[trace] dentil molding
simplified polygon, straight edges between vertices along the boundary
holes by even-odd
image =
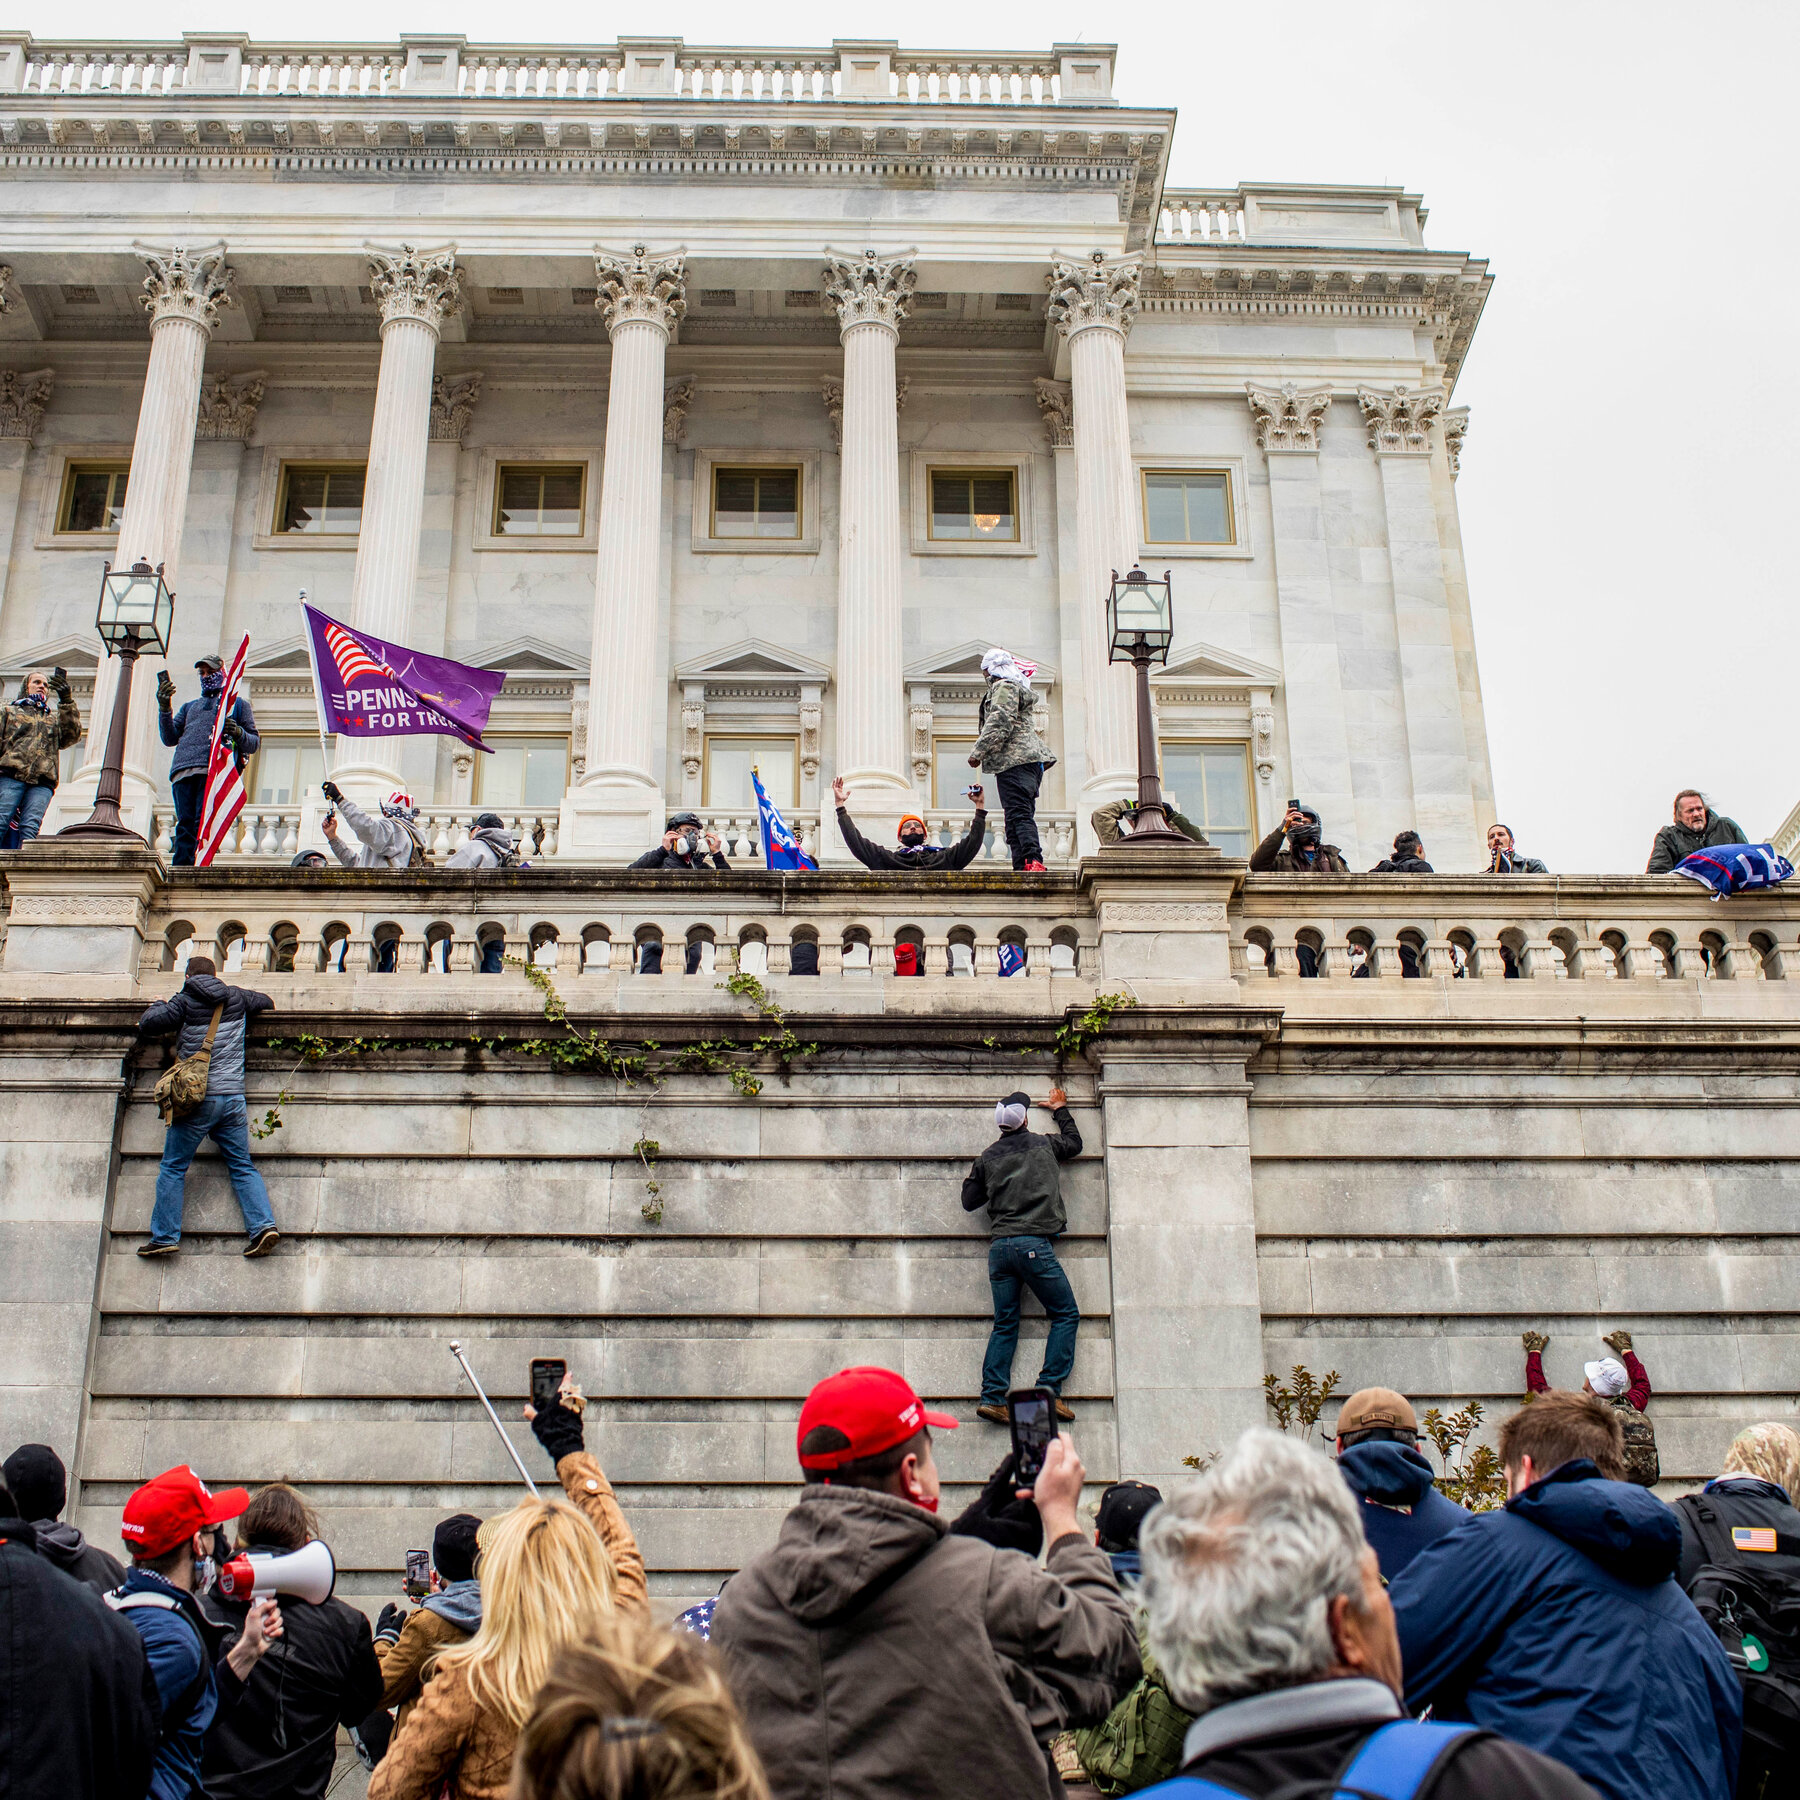
[[[397,254],[369,248],[370,288],[381,311],[383,330],[397,321],[408,320],[425,324],[435,333],[440,331],[444,316],[461,306],[460,278],[453,245],[436,251],[419,252],[403,244]]]
[[[856,258],[839,257],[827,247],[822,282],[825,298],[837,310],[841,334],[863,324],[878,324],[896,332],[910,311],[916,280],[913,249],[887,259],[871,248]]]
[[[1067,338],[1086,328],[1105,327],[1127,335],[1141,305],[1142,258],[1136,255],[1110,259],[1097,249],[1082,263],[1059,259],[1054,261],[1047,277],[1049,293],[1047,315]]]
[[[230,292],[236,274],[225,262],[225,247],[222,243],[196,253],[179,246],[166,253],[135,246],[135,251],[149,269],[138,302],[151,315],[152,329],[168,320],[177,319],[195,323],[211,334],[222,308],[234,303]]]
[[[1330,387],[1303,389],[1289,382],[1276,389],[1267,389],[1247,382],[1246,391],[1255,424],[1258,446],[1267,453],[1298,452],[1317,453],[1318,432],[1331,400]]]
[[[625,323],[639,321],[653,324],[668,332],[680,321],[687,311],[685,247],[652,256],[641,243],[628,254],[613,253],[597,246],[594,251],[597,290],[596,304],[610,333]]]

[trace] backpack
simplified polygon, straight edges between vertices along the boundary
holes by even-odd
[[[1442,1724],[1403,1719],[1385,1724],[1366,1739],[1343,1772],[1334,1779],[1291,1783],[1272,1791],[1265,1800],[1302,1800],[1305,1795],[1319,1800],[1338,1800],[1345,1795],[1357,1800],[1411,1800],[1452,1753],[1471,1737],[1490,1735],[1469,1724]],[[1179,1776],[1142,1792],[1175,1800],[1244,1800],[1240,1793],[1203,1778]]]
[[[223,1012],[222,1003],[215,1007],[203,1043],[199,1049],[174,1063],[155,1084],[154,1096],[158,1110],[165,1123],[172,1124],[189,1116],[197,1110],[206,1098],[210,1072],[210,1057]]]
[[[1626,1397],[1618,1396],[1608,1401],[1619,1414],[1623,1430],[1625,1477],[1627,1481],[1646,1488],[1654,1487],[1660,1477],[1660,1464],[1653,1424]]]
[[[1690,1598],[1727,1653],[1744,1691],[1744,1736],[1746,1751],[1757,1746],[1776,1767],[1800,1751],[1800,1580],[1784,1571],[1758,1568],[1753,1558],[1766,1553],[1800,1557],[1800,1538],[1768,1527],[1727,1526],[1704,1495],[1688,1495],[1675,1503],[1691,1523],[1706,1558],[1688,1587]]]

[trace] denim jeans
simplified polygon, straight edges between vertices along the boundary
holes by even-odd
[[[1028,764],[997,773],[995,782],[1002,804],[1007,842],[1014,871],[1022,870],[1028,861],[1043,861],[1041,843],[1034,815],[1044,768],[1043,764]]]
[[[167,1127],[150,1235],[158,1243],[179,1242],[183,1215],[185,1175],[203,1139],[210,1134],[224,1157],[247,1233],[252,1237],[274,1223],[266,1187],[250,1157],[246,1100],[242,1095],[208,1096],[193,1114]]]
[[[1042,1370],[1035,1384],[1060,1394],[1072,1370],[1079,1317],[1079,1307],[1050,1240],[1039,1236],[1009,1236],[992,1239],[989,1251],[989,1273],[995,1318],[983,1362],[981,1403],[1003,1405],[1008,1391],[1019,1329],[1021,1289],[1028,1286],[1046,1310],[1050,1323]]]
[[[55,789],[49,785],[28,786],[16,777],[0,776],[0,829],[5,829],[16,811],[20,814],[19,839],[21,843],[35,838]]]
[[[203,771],[198,777],[172,781],[171,788],[175,817],[172,841],[171,866],[193,866],[195,862],[198,825],[204,796],[205,780]]]

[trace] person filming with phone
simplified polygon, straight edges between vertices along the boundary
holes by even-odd
[[[806,1485],[771,1548],[751,1558],[719,1596],[711,1627],[776,1800],[866,1800],[1046,1796],[1054,1790],[1046,1744],[1066,1725],[1102,1718],[1140,1671],[1132,1617],[1105,1556],[1082,1532],[1076,1512],[1085,1472],[1068,1436],[1055,1434],[1047,1396],[1037,1396],[1043,1466],[1029,1485],[1008,1483],[1040,1520],[1045,1562],[939,1516],[940,1480],[931,1434],[958,1425],[948,1414],[927,1411],[906,1378],[885,1368],[843,1369],[812,1388],[799,1416],[795,1446]],[[993,1481],[971,1512],[996,1500]]]
[[[1022,1290],[1028,1287],[1043,1305],[1051,1323],[1037,1385],[1052,1394],[1058,1419],[1072,1421],[1075,1414],[1059,1396],[1072,1373],[1080,1310],[1052,1242],[1066,1227],[1067,1215],[1060,1189],[1060,1165],[1080,1154],[1083,1143],[1062,1089],[1054,1087],[1042,1103],[1058,1127],[1054,1135],[1026,1131],[1030,1102],[1024,1091],[1011,1093],[996,1104],[994,1117],[1001,1136],[976,1159],[962,1185],[961,1204],[969,1213],[987,1207],[991,1240],[987,1262],[995,1317],[984,1358],[977,1416],[996,1424],[1008,1424],[1006,1401],[1018,1336]]]
[[[403,1592],[415,1605],[410,1614],[391,1601],[382,1607],[377,1620],[373,1647],[383,1678],[382,1708],[398,1708],[395,1725],[403,1726],[440,1652],[472,1637],[481,1624],[481,1588],[475,1573],[479,1517],[462,1512],[439,1521],[429,1550],[408,1550]]]
[[[976,784],[964,790],[974,809],[969,829],[956,844],[948,846],[930,844],[925,818],[913,812],[902,816],[898,824],[899,849],[891,850],[869,843],[856,828],[847,809],[847,786],[841,777],[832,781],[839,830],[850,853],[867,868],[878,870],[921,871],[961,870],[979,855],[987,837],[984,789]]]

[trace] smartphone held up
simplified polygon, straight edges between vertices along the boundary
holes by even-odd
[[[535,1358],[530,1363],[531,1405],[538,1410],[544,1410],[556,1401],[567,1372],[567,1362],[561,1359]]]
[[[1033,1486],[1042,1472],[1049,1446],[1057,1437],[1055,1397],[1047,1388],[1013,1390],[1006,1399],[1017,1483],[1021,1489]]]

